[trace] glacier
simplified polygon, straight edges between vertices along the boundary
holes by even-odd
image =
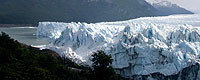
[[[81,65],[88,64],[86,65],[91,65],[90,57],[94,52],[98,50],[102,50],[106,52],[106,54],[111,55],[114,60],[112,65],[115,69],[117,73],[125,77],[131,77],[135,75],[147,75],[155,73],[159,73],[165,75],[165,76],[177,74],[182,70],[187,67],[199,63],[200,54],[200,15],[194,14],[196,15],[176,15],[161,17],[147,17],[135,19],[124,21],[108,22],[92,23],[79,23],[73,22],[69,23],[57,22],[40,22],[37,31],[37,37],[48,37],[50,44],[45,47],[46,48],[56,51],[60,56],[64,56],[69,58],[73,61]]]

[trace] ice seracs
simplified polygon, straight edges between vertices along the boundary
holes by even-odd
[[[123,76],[128,77],[135,75],[146,75],[158,72],[164,75],[169,75],[176,74],[184,68],[194,64],[198,62],[200,49],[200,28],[191,26],[196,24],[187,25],[181,24],[176,24],[173,21],[165,22],[161,18],[166,19],[168,18],[161,17],[159,21],[154,21],[150,18],[143,18],[126,21],[112,22],[93,23],[89,24],[85,23],[59,23],[41,22],[39,25],[37,35],[42,36],[46,36],[50,38],[51,44],[47,45],[47,48],[51,49],[59,53],[60,56],[65,56],[71,59],[75,62],[80,64],[85,63],[90,65],[90,57],[93,52],[99,50],[103,50],[109,55],[111,55],[114,60],[112,65],[116,70],[116,72]],[[173,23],[175,24],[165,24],[167,23]],[[184,21],[182,22],[179,23],[184,23]]]
[[[66,28],[68,24],[66,23],[51,22],[40,22],[38,28],[37,27],[37,31],[36,35],[39,37],[48,37],[50,39],[55,39],[60,37],[58,36],[60,36],[62,31],[66,29],[64,28]]]

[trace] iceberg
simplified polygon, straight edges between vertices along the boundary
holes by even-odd
[[[189,15],[187,16],[178,16],[156,17],[151,17],[141,18],[125,21],[110,22],[92,23],[79,23],[81,22],[76,23],[74,22],[70,23],[48,22],[40,22],[37,31],[37,36],[43,36],[48,37],[51,43],[45,47],[47,48],[56,51],[60,56],[64,56],[69,58],[73,61],[81,65],[86,64],[91,66],[90,58],[94,51],[101,50],[106,51],[106,54],[111,55],[114,60],[112,65],[115,69],[117,73],[125,77],[131,77],[135,75],[148,75],[154,73],[160,73],[166,76],[170,75],[177,74],[182,70],[187,67],[194,64],[199,62],[200,54],[200,28],[198,27],[200,19],[193,16],[200,16],[200,15]]]

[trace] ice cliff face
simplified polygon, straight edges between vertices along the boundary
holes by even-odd
[[[195,64],[185,68],[179,72],[179,73],[166,76],[160,73],[155,73],[147,75],[134,75],[132,79],[133,80],[200,80],[200,66],[198,62],[197,64]]]
[[[48,37],[50,39],[55,39],[60,37],[58,36],[60,36],[62,31],[66,28],[68,24],[66,23],[51,22],[45,22],[45,24],[40,22],[38,28],[37,29],[37,33],[36,33],[38,37]]]
[[[183,69],[187,67],[195,64],[199,62],[200,44],[200,28],[191,26],[192,25],[196,25],[199,20],[197,17],[196,23],[191,23],[191,25],[184,25],[183,23],[188,22],[184,20],[184,19],[189,17],[178,17],[183,19],[181,22],[181,20],[176,24],[172,21],[166,21],[169,19],[174,17],[162,17],[156,18],[143,18],[126,21],[112,22],[107,22],[90,24],[84,23],[60,23],[40,22],[37,33],[38,36],[46,36],[50,38],[51,44],[47,45],[47,48],[51,49],[59,53],[60,56],[65,56],[72,59],[75,62],[81,64],[90,64],[89,58],[92,53],[97,50],[104,50],[109,56],[110,54],[115,61],[111,64],[116,70],[116,72],[125,77],[144,77],[135,75],[149,75],[159,73],[159,75],[167,76],[176,74],[180,74]],[[178,20],[176,17],[174,20]],[[168,22],[170,24],[165,24]]]

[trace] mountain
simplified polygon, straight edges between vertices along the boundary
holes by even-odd
[[[142,79],[150,77],[151,78],[155,78],[158,80],[167,79],[180,78],[175,80],[187,79],[183,76],[193,77],[194,78],[200,75],[198,71],[199,71],[200,41],[200,28],[191,25],[199,24],[200,18],[198,18],[200,15],[185,15],[179,16],[173,15],[175,16],[159,17],[151,17],[141,18],[125,21],[112,22],[90,23],[91,24],[83,23],[74,23],[76,22],[69,23],[41,22],[38,27],[37,36],[44,36],[49,37],[51,44],[47,45],[46,48],[56,51],[60,56],[65,56],[71,59],[75,62],[79,64],[86,64],[91,65],[90,58],[94,51],[101,50],[105,51],[107,54],[112,56],[113,60],[112,66],[114,67],[116,72],[122,76],[129,78],[141,77]],[[186,75],[190,73],[192,75]],[[187,25],[186,23],[191,24]],[[192,69],[189,68],[192,67]]]
[[[0,24],[38,24],[38,22],[44,21],[48,21],[69,22],[94,22],[109,21],[113,21],[130,19],[139,17],[150,16],[154,16],[158,15],[157,10],[145,1],[143,0],[92,0],[16,0],[0,0]]]
[[[164,0],[147,0],[151,5],[152,3],[152,6],[156,8],[156,9],[160,11],[164,14],[166,15],[177,14],[193,14],[193,12],[187,10],[181,7],[176,4],[174,4],[168,1]]]

